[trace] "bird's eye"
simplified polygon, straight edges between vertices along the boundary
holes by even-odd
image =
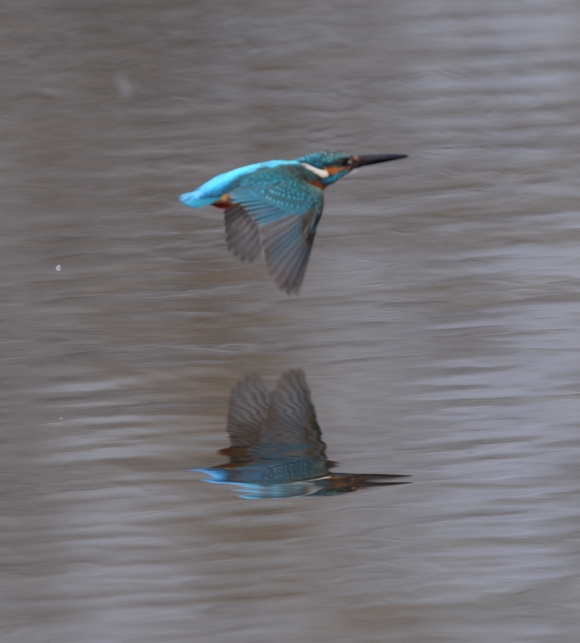
[[[341,162],[341,165],[346,167],[346,166],[350,165],[351,159],[350,157],[345,157],[347,158],[343,158]]]

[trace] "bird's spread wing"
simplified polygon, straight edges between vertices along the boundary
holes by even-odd
[[[252,262],[259,256],[261,248],[259,234],[259,229],[258,225],[241,205],[236,205],[225,210],[225,223],[226,239],[228,247],[232,252],[242,260]]]
[[[323,209],[323,191],[305,180],[301,168],[286,168],[263,169],[245,178],[229,195],[234,206],[226,210],[226,234],[229,248],[242,259],[253,260],[257,255],[256,236],[264,252],[268,270],[279,287],[287,293],[297,293],[302,283],[317,227]]]

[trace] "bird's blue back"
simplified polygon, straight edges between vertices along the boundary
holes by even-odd
[[[323,195],[322,191],[311,183],[318,178],[297,162],[296,164],[287,165],[270,168],[261,168],[253,173],[241,177],[231,191],[234,199],[248,205],[252,210],[252,201],[254,201],[256,210],[265,209],[266,205],[274,206],[275,210],[271,210],[271,220],[282,215],[289,215],[302,216],[314,208],[322,208]],[[265,204],[260,208],[259,203]],[[256,218],[260,220],[259,214]]]
[[[203,206],[210,205],[220,199],[224,194],[228,193],[240,184],[241,179],[260,170],[268,168],[276,168],[282,166],[301,166],[298,160],[273,160],[249,165],[234,169],[214,177],[192,192],[183,194],[179,197],[181,202],[190,207],[198,208]]]

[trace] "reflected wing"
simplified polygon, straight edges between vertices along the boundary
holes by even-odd
[[[229,407],[227,421],[227,428],[232,448],[249,448],[258,444],[261,439],[261,435],[266,419],[270,398],[269,394],[261,378],[257,374],[245,376],[232,391],[229,402]]]
[[[275,389],[271,395],[271,401],[268,411],[262,440],[265,447],[275,455],[302,457],[326,461],[325,452],[326,446],[322,440],[320,430],[304,374],[301,370],[290,370],[282,375]]]
[[[264,253],[268,270],[280,289],[290,294],[298,292],[303,281],[316,230],[323,208],[323,191],[305,180],[303,169],[298,167],[286,167],[261,170],[245,178],[229,196],[234,206],[226,210],[226,234],[229,248],[238,256],[251,260],[257,256],[256,233]]]

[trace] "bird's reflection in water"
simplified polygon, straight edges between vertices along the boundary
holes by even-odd
[[[269,393],[259,375],[247,375],[233,390],[230,397],[227,427],[231,445],[218,453],[229,457],[229,463],[206,469],[194,469],[208,475],[207,483],[236,485],[239,497],[254,499],[336,495],[376,486],[404,484],[404,475],[337,473],[329,472],[337,464],[327,459],[321,433],[304,374],[301,370],[289,370],[281,376],[273,392]]]

